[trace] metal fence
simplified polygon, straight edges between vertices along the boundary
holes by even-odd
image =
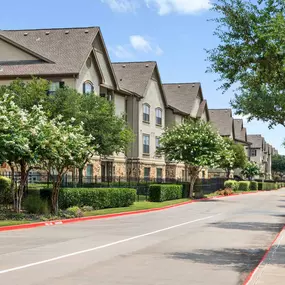
[[[183,189],[184,197],[188,197],[189,193],[189,182],[182,179],[162,178],[145,178],[131,177],[115,176],[109,177],[91,176],[93,177],[85,176],[81,177],[73,175],[64,175],[61,182],[61,188],[66,188],[133,188],[137,190],[137,200],[147,200],[149,193],[149,186],[152,184],[176,184],[183,185]],[[52,188],[52,182],[58,177],[55,175],[49,175],[46,173],[31,173],[28,178],[25,190],[26,195],[33,190],[38,190],[42,188]],[[201,195],[213,193],[218,190],[222,189],[224,186],[224,182],[228,179],[224,178],[213,178],[209,179],[198,179],[193,190],[197,193],[197,197]],[[11,172],[7,172],[5,173],[0,173],[0,175],[11,178]],[[20,173],[15,173],[15,180],[20,181]]]

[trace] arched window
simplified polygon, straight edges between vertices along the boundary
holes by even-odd
[[[150,121],[150,106],[147,104],[143,104],[143,121],[149,123]]]
[[[156,125],[161,126],[162,126],[162,109],[160,108],[156,108],[155,112],[156,114]]]
[[[85,81],[83,84],[83,94],[89,94],[94,92],[94,87],[92,82],[90,81]]]

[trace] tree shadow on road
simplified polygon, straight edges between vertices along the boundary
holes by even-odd
[[[210,224],[211,226],[223,229],[245,230],[248,231],[259,231],[272,232],[276,233],[280,231],[283,227],[285,223],[272,223],[252,222],[219,222],[217,223],[212,223]]]
[[[187,260],[194,263],[200,263],[221,266],[221,269],[225,270],[225,267],[233,268],[239,272],[250,271],[253,267],[257,265],[264,254],[266,250],[260,249],[243,249],[229,248],[225,248],[221,250],[199,250],[195,252],[175,252],[169,255],[170,258],[176,259]]]

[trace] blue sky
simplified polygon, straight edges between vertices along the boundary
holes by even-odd
[[[112,60],[117,61],[128,61],[157,60],[163,82],[167,83],[174,82],[201,82],[204,96],[208,101],[209,108],[229,108],[229,101],[232,97],[232,91],[224,94],[216,90],[219,86],[215,81],[218,75],[205,73],[207,66],[205,49],[213,48],[218,44],[218,40],[212,35],[215,28],[214,24],[206,20],[214,17],[213,13],[209,11],[210,5],[208,0],[79,0],[50,0],[46,2],[31,0],[11,0],[1,3],[0,29],[16,29],[91,26],[100,26]],[[285,149],[282,147],[284,128],[280,126],[270,131],[266,123],[253,121],[245,124],[249,134],[262,134],[269,143],[278,148],[281,153],[285,154]]]

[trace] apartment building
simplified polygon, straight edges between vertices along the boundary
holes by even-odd
[[[248,135],[248,139],[251,144],[249,151],[250,159],[250,161],[252,161],[256,163],[260,168],[261,174],[259,178],[271,179],[272,173],[271,174],[272,158],[273,151],[272,150],[272,146],[268,144],[262,136],[263,135],[256,134],[258,135]]]
[[[20,78],[24,80],[30,80],[32,76],[40,77],[51,81],[50,93],[64,86],[68,86],[75,89],[79,92],[85,93],[94,92],[99,95],[113,101],[116,107],[116,113],[119,115],[125,113],[126,109],[126,96],[134,96],[131,92],[121,89],[117,81],[100,29],[97,27],[89,27],[85,28],[52,29],[30,30],[16,30],[0,31],[0,85],[6,85],[16,78]],[[105,158],[95,157],[93,162],[86,166],[85,173],[89,176],[99,175],[103,178],[107,176],[126,176],[126,158],[124,154],[120,154]]]

